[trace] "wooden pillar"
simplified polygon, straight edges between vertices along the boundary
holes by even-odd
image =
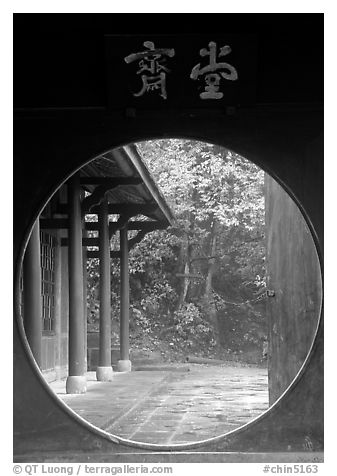
[[[87,287],[88,283],[87,274],[87,248],[84,246],[82,246],[83,273],[83,311],[84,333],[84,370],[86,373],[88,369],[87,354]],[[82,236],[87,238],[87,232],[84,228],[85,224],[85,218],[82,222]]]
[[[98,217],[99,225],[99,258],[100,280],[100,305],[99,338],[99,360],[96,375],[97,380],[102,381],[107,381],[112,380],[113,374],[111,364],[111,290],[110,267],[110,245],[109,234],[108,211],[108,203],[105,198],[100,204]]]
[[[67,393],[86,393],[86,378],[84,374],[84,363],[85,359],[84,352],[84,334],[83,301],[83,276],[82,243],[81,209],[80,192],[80,185],[79,174],[76,174],[69,179],[68,186],[69,227],[68,240],[68,258],[69,280],[69,352],[68,356],[69,360],[69,374],[66,384],[66,389]]]
[[[54,261],[55,283],[54,294],[55,298],[54,315],[55,346],[55,365],[56,379],[58,380],[62,378],[61,363],[61,348],[62,344],[61,331],[61,284],[62,280],[61,271],[61,235],[60,231],[57,231],[56,236],[56,243],[54,251]]]
[[[27,246],[24,257],[23,268],[23,292],[24,314],[24,325],[27,338],[32,352],[37,363],[41,368],[42,346],[42,317],[41,313],[42,309],[41,304],[41,274],[40,251],[40,238],[39,219],[37,219],[32,230]]]
[[[129,359],[129,309],[130,305],[129,290],[129,275],[128,252],[129,254],[128,245],[128,234],[127,225],[120,229],[120,359],[117,366],[118,371],[131,371],[131,362]]]

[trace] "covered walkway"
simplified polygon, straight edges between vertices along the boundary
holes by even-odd
[[[65,381],[54,382],[50,386],[64,402],[79,415],[94,425],[120,437],[146,443],[169,445],[194,442],[220,435],[236,428],[255,418],[268,408],[268,393],[267,370],[254,367],[200,365],[196,364],[171,364],[171,369],[167,366],[131,372],[115,372],[111,382],[98,382],[94,372],[87,373],[87,394],[66,394]]]
[[[87,388],[86,373],[88,368],[87,355],[87,294],[88,274],[87,263],[91,260],[98,260],[97,267],[99,281],[95,290],[99,295],[99,353],[95,377],[99,381],[110,381],[113,376],[111,357],[111,259],[119,261],[120,306],[119,327],[119,356],[117,371],[132,371],[129,348],[130,296],[129,271],[129,251],[148,234],[159,229],[165,229],[174,223],[174,216],[146,165],[142,160],[135,145],[128,145],[106,152],[78,170],[56,191],[35,221],[25,251],[20,282],[20,310],[25,333],[32,353],[45,378],[50,382],[67,376],[66,392],[70,394],[85,393]],[[118,233],[118,240],[111,240]]]

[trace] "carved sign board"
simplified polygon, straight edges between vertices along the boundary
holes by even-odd
[[[256,95],[257,42],[255,37],[250,35],[215,35],[161,36],[149,34],[145,36],[121,36],[109,35],[105,36],[108,104],[111,109],[131,107],[136,109],[151,108],[223,108],[229,105],[247,105],[254,104]]]

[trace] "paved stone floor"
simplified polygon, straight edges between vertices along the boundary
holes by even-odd
[[[268,409],[268,393],[267,370],[253,367],[215,366],[191,364],[187,366],[172,366],[172,370],[163,370],[159,367],[149,370],[115,373],[112,382],[96,382],[94,371],[87,374],[88,386],[87,393],[80,395],[67,395],[65,391],[65,381],[55,382],[50,386],[66,404],[89,422],[115,435],[135,441],[168,445],[198,441],[223,434],[246,423]]]

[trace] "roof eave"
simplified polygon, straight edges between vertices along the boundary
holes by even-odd
[[[139,154],[134,144],[128,145],[122,148],[136,170],[138,174],[141,178],[146,188],[149,192],[153,199],[164,216],[165,219],[169,225],[173,226],[176,220],[174,215],[168,204],[165,199],[164,195],[160,190],[154,178]]]

